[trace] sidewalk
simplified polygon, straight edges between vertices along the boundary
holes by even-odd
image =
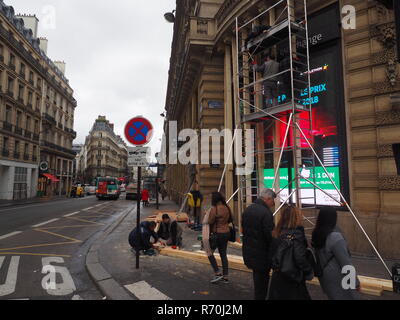
[[[99,241],[95,243],[97,257],[95,259],[101,267],[101,272],[97,272],[98,279],[94,274],[94,282],[100,279],[111,281],[112,286],[99,288],[108,299],[135,298],[150,300],[152,296],[163,297],[175,300],[252,300],[253,294],[252,273],[230,270],[230,284],[213,285],[209,282],[213,274],[210,266],[189,260],[158,255],[153,257],[141,256],[140,261],[140,270],[135,269],[135,256],[128,243],[129,232],[136,226],[136,209],[121,217],[117,225],[112,226],[112,230]],[[356,258],[354,262],[360,275],[386,278],[385,271],[379,260],[374,259]],[[193,231],[184,224],[180,224],[183,228],[183,251],[199,251],[201,247],[198,237],[202,233]],[[319,300],[326,299],[320,287],[315,285],[308,285],[312,299]],[[369,300],[377,299],[381,300],[400,299],[400,296],[385,292],[382,297],[364,296],[361,298]],[[153,214],[156,209],[154,203],[150,207],[141,209],[141,216],[142,220]],[[160,210],[179,210],[178,206],[169,201],[163,201],[160,206]],[[241,249],[229,247],[227,253],[231,255],[242,256]],[[129,291],[126,286],[137,289]]]
[[[63,196],[54,196],[50,198],[48,197],[41,198],[37,197],[32,198],[24,200],[0,200],[0,208],[3,207],[8,207],[21,205],[25,205],[39,203],[43,203],[55,201],[68,199],[65,195]]]

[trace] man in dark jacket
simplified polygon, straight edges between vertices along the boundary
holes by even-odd
[[[161,239],[165,240],[167,245],[175,247],[180,246],[181,246],[182,242],[182,230],[180,226],[178,225],[177,221],[172,221],[168,214],[164,214],[162,217],[162,221],[160,225],[160,227],[157,233],[158,237]]]
[[[245,264],[248,268],[253,270],[253,275],[255,296],[255,300],[266,300],[268,289],[268,285],[270,276],[272,253],[271,254],[272,234],[274,227],[273,215],[271,210],[275,205],[274,199],[276,198],[276,193],[269,189],[266,189],[261,192],[260,198],[255,201],[255,203],[250,206],[244,211],[242,219],[243,233],[243,256]]]
[[[155,222],[151,222],[145,221],[141,223],[139,233],[136,227],[130,234],[129,237],[129,243],[134,250],[138,251],[142,250],[146,253],[148,251],[153,248],[153,246],[151,242],[151,237],[153,237],[157,243],[158,239],[158,235],[155,232],[156,224]]]

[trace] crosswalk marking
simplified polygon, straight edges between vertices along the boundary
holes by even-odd
[[[57,219],[54,219],[38,224],[31,227],[35,228],[51,223],[59,220],[58,217]]]
[[[128,290],[136,297],[140,300],[173,300],[155,288],[151,286],[145,281],[141,281],[133,284],[127,285],[124,287]]]
[[[80,213],[80,211],[76,211],[78,212],[71,213],[63,216],[64,217],[70,217]]]
[[[23,232],[19,231],[15,231],[17,232],[13,232],[2,236],[0,236],[0,240],[1,240],[11,237],[15,235],[17,235]]]

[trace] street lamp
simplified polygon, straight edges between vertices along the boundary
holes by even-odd
[[[175,10],[171,11],[173,12],[168,12],[164,14],[164,18],[165,18],[167,22],[171,23],[175,23],[176,17],[175,19],[175,14],[173,14],[177,11]]]

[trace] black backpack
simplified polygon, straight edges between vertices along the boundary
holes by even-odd
[[[295,252],[294,241],[298,241],[293,234],[288,234],[283,238],[281,238],[272,259],[272,268],[275,272],[279,272],[283,276],[289,280],[300,284],[303,279],[303,274],[301,270],[297,267],[294,255]]]
[[[326,267],[334,257],[333,254],[324,265],[321,264],[320,257],[317,250],[311,248],[307,248],[307,259],[311,265],[314,272],[315,277],[321,278],[323,276],[324,270]]]

